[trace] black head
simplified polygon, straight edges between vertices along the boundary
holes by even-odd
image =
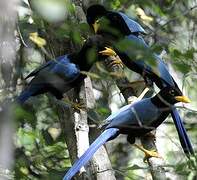
[[[123,35],[129,35],[131,32],[121,15],[118,12],[106,11],[106,13],[98,13],[96,14],[98,15],[89,17],[89,22],[88,22],[96,34],[108,35],[120,38]],[[88,18],[87,19],[88,21]]]
[[[90,6],[87,10],[87,14],[86,15],[87,21],[90,26],[92,26],[92,24],[94,24],[97,19],[107,14],[107,11],[104,6],[98,4]]]
[[[100,51],[104,50],[104,47],[107,46],[106,42],[102,36],[100,35],[96,35],[89,37],[85,42],[80,50],[76,53],[70,54],[69,57],[71,60],[71,61],[75,63],[79,66],[82,71],[89,71],[89,70],[93,64],[97,61],[102,61],[107,57],[109,56],[104,56],[99,53]]]
[[[182,93],[178,88],[172,87],[164,87],[156,96],[152,98],[152,101],[158,106],[163,106],[161,107],[166,106],[173,105],[179,102],[188,103],[190,102],[189,98],[185,96],[184,97]]]
[[[92,5],[94,6],[90,6],[87,10],[87,13],[86,18],[87,16],[87,21],[92,28],[93,28],[95,33],[104,35],[102,34],[111,35],[117,37],[128,35],[132,33],[133,34],[146,34],[146,33],[142,26],[135,21],[131,19],[126,15],[124,13],[113,11],[109,11],[105,9],[102,5]]]

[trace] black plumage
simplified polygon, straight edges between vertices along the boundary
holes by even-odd
[[[151,98],[147,98],[132,104],[127,105],[123,107],[113,114],[108,117],[104,126],[104,132],[95,140],[81,157],[77,160],[66,174],[62,180],[70,180],[79,170],[83,166],[89,161],[94,154],[99,148],[101,146],[107,141],[111,140],[115,138],[120,134],[124,134],[128,135],[128,141],[134,143],[136,137],[140,137],[144,135],[148,132],[156,128],[164,121],[171,111],[172,106],[179,101],[180,97],[186,100],[186,97],[182,97],[182,93],[171,87],[164,87],[158,94]]]
[[[97,34],[101,34],[105,39],[108,46],[114,48],[116,52],[119,56],[124,64],[130,69],[142,75],[148,85],[152,85],[153,81],[160,89],[167,86],[171,86],[181,92],[177,84],[173,78],[170,74],[166,65],[163,61],[157,54],[153,53],[149,47],[140,35],[145,34],[145,30],[136,22],[124,14],[119,12],[114,12],[106,10],[103,6],[99,5],[95,5],[90,7],[87,11],[87,20],[90,26],[94,29]],[[180,141],[184,151],[187,154],[193,154],[194,152],[192,146],[178,112],[174,107],[171,112],[174,122],[178,132]]]
[[[86,76],[80,72],[83,71],[89,71],[95,61],[101,60],[104,56],[98,54],[99,48],[103,47],[102,42],[102,38],[99,36],[93,36],[87,40],[81,49],[78,53],[69,54],[61,56],[53,60],[47,62],[29,74],[26,79],[33,77],[31,81],[29,82],[27,86],[17,99],[18,102],[21,103],[25,102],[30,96],[34,96],[48,92],[54,95],[57,99],[61,99],[63,96],[63,94],[72,88],[79,86],[79,85]],[[90,56],[90,51],[93,56]]]

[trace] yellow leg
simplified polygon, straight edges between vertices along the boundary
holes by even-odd
[[[161,158],[163,158],[158,154],[159,153],[155,151],[157,150],[148,150],[139,145],[135,144],[133,145],[139,149],[144,152],[145,156],[144,158],[144,162],[148,161],[146,160],[152,157]]]

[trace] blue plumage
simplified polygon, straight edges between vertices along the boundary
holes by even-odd
[[[150,48],[148,46],[145,42],[142,37],[138,37],[132,34],[131,34],[122,39],[117,43],[114,45],[116,52],[120,57],[124,64],[130,69],[134,71],[143,75],[143,77],[148,78],[155,82],[158,87],[161,88],[167,85],[171,86],[175,86],[174,81],[172,77],[169,72],[167,67],[161,58],[156,54],[151,52]]]
[[[105,130],[91,145],[81,157],[74,163],[72,167],[66,174],[63,179],[64,180],[70,180],[81,168],[83,166],[89,161],[97,150],[107,141],[112,138],[115,138],[118,134],[119,129],[115,128],[112,128]]]
[[[91,68],[95,61],[102,59],[103,57],[98,55],[99,48],[103,48],[102,39],[100,36],[93,36],[86,41],[83,46],[78,53],[70,54],[58,57],[55,59],[47,62],[36,69],[27,76],[26,79],[33,77],[25,89],[17,99],[17,103],[24,103],[30,96],[34,96],[48,92],[54,95],[57,99],[61,99],[64,93],[71,89],[71,88],[78,87],[83,80],[86,76],[80,73],[82,71],[87,71]],[[87,56],[90,51],[95,54],[95,57]]]
[[[157,86],[161,89],[166,86],[170,86],[175,88],[181,92],[178,86],[171,75],[170,74],[166,65],[163,61],[158,55],[153,53],[152,57],[149,53],[149,57],[146,61],[141,59],[137,60],[133,60],[133,59],[137,59],[138,54],[136,53],[137,51],[133,52],[133,46],[140,48],[140,49],[139,53],[143,53],[147,51],[151,52],[148,46],[142,38],[131,34],[132,35],[126,36],[125,35],[125,39],[131,41],[132,46],[127,46],[126,44],[126,50],[120,49],[116,48],[116,51],[125,65],[132,70],[143,75],[144,78],[147,78],[156,83]],[[174,109],[171,113],[174,122],[178,133],[179,134],[179,138],[183,149],[186,154],[193,154],[193,149],[190,141],[185,129],[182,121],[176,109]],[[153,60],[156,63],[152,63]]]
[[[148,132],[158,127],[166,118],[169,114],[171,110],[171,106],[168,105],[170,104],[172,105],[176,103],[175,97],[180,95],[180,92],[175,89],[167,87],[161,90],[157,95],[151,98],[147,98],[132,104],[127,105],[121,108],[118,112],[114,113],[107,118],[105,123],[103,126],[105,130],[91,145],[88,149],[74,164],[69,170],[64,177],[64,180],[70,180],[79,170],[83,166],[89,161],[96,151],[102,145],[107,141],[116,138],[120,134],[124,134],[128,135],[129,139],[133,138],[135,142],[135,137],[143,136]],[[174,89],[174,93],[173,97],[169,92]],[[161,100],[161,96],[166,102],[166,103]]]
[[[16,103],[22,104],[23,103],[31,96],[37,91],[37,90],[36,86],[35,88],[31,87],[30,89],[24,91],[19,95],[21,96],[18,96],[16,100],[18,102]]]
[[[110,34],[114,33],[113,35],[117,37],[117,36],[121,36],[121,34],[128,35],[131,33],[138,34],[146,34],[146,32],[142,26],[140,24],[133,20],[128,17],[128,16],[121,12],[109,11],[104,8],[104,6],[98,4],[90,6],[87,10],[87,16],[86,14],[87,19],[87,23],[88,22],[90,26],[94,28],[93,25],[97,20],[102,21],[103,21],[105,28],[106,29],[102,29],[102,25],[98,30],[99,32],[103,34],[103,33]],[[120,33],[116,34],[117,32],[112,31],[114,30],[118,30],[119,32]],[[106,20],[110,20],[108,22],[104,21]]]
[[[62,98],[62,94],[74,86],[72,84],[80,75],[80,70],[77,66],[76,64],[72,63],[69,57],[70,56],[65,55],[65,56],[58,57],[57,59],[53,60],[51,60],[46,63],[29,74],[26,78],[26,79],[32,77],[34,77],[33,78],[25,89],[17,99],[18,103],[23,103],[31,96],[33,96],[41,94],[46,92],[50,92],[51,93],[58,99]]]
[[[188,136],[182,121],[178,112],[177,109],[174,108],[171,113],[171,115],[173,119],[175,125],[179,136],[180,142],[185,153],[188,154],[194,154],[194,151],[191,143]]]
[[[141,34],[145,34],[145,30],[141,26],[141,25],[134,21],[129,18],[124,13],[108,11],[101,5],[93,5],[88,8],[87,13],[87,20],[90,26],[94,27],[95,22],[98,20],[99,25],[100,29],[97,29],[97,33],[102,35],[108,42],[109,46],[113,47],[121,59],[124,64],[130,69],[142,75],[146,82],[150,83],[150,81],[153,82],[161,89],[166,86],[171,86],[176,88],[181,92],[178,86],[169,72],[167,67],[161,58],[157,54],[153,53],[149,47],[140,35]],[[186,132],[184,126],[178,113],[174,110],[171,113],[179,135],[180,141],[185,152],[188,154],[188,152],[192,153],[193,151],[192,147]],[[100,19],[103,18],[109,21],[107,27]]]
[[[139,33],[146,34],[146,32],[142,26],[138,23],[130,18],[128,16],[121,12],[116,12],[114,13],[118,13],[123,19],[129,29],[131,33]]]

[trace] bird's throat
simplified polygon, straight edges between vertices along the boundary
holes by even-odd
[[[159,108],[161,108],[167,111],[170,110],[173,105],[168,102],[161,97],[162,96],[157,95],[153,97],[152,96],[151,100],[153,104]]]

